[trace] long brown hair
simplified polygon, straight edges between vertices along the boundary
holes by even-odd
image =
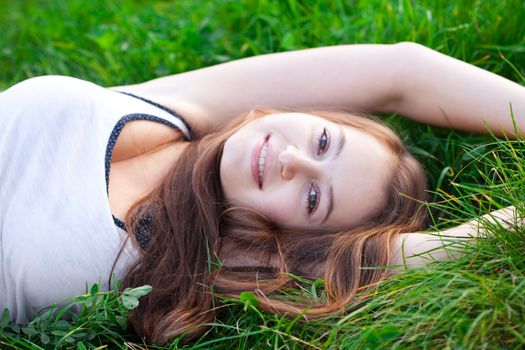
[[[219,167],[224,143],[236,131],[251,120],[270,114],[290,111],[257,108],[237,118],[220,130],[190,144],[159,187],[133,205],[124,221],[132,238],[143,219],[149,219],[151,239],[137,263],[130,268],[122,283],[122,288],[148,284],[153,286],[152,292],[141,300],[139,306],[130,314],[129,321],[137,333],[148,341],[161,344],[178,335],[195,336],[203,331],[201,324],[212,321],[216,315],[219,301],[215,295],[238,297],[243,290],[253,292],[258,298],[260,307],[270,312],[285,313],[294,316],[304,312],[304,318],[319,318],[356,304],[362,298],[358,292],[373,288],[388,275],[393,239],[397,233],[420,230],[426,219],[425,210],[420,210],[420,202],[426,199],[425,189],[426,185],[425,175],[420,165],[408,152],[396,134],[382,123],[368,118],[340,111],[302,110],[340,124],[363,129],[388,146],[396,160],[391,179],[385,188],[386,198],[382,207],[358,225],[345,230],[331,231],[324,229],[302,231],[279,228],[260,214],[248,208],[231,207],[224,199],[220,184]],[[311,280],[322,278],[325,282],[326,302],[290,301],[273,296],[282,288],[292,286],[297,282],[290,274]],[[235,259],[241,253],[244,259]],[[374,266],[384,268],[365,269]]]

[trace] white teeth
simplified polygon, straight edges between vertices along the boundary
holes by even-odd
[[[258,173],[261,184],[262,182],[262,180],[265,162],[265,157],[267,153],[268,147],[268,143],[265,143],[262,148],[259,155],[258,162]]]

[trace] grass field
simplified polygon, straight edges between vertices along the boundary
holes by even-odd
[[[133,83],[253,55],[327,45],[359,43],[392,43],[410,39],[525,85],[525,1],[512,0],[460,1],[313,0],[209,1],[86,1],[76,0],[20,1],[0,0],[0,90],[29,77],[47,74],[71,75],[108,86]],[[178,339],[165,348],[184,347],[199,349],[290,348],[336,349],[525,349],[525,230],[519,226],[509,231],[494,226],[485,239],[465,243],[463,257],[453,261],[432,263],[426,268],[410,271],[384,283],[362,308],[333,318],[309,323],[260,312],[249,296],[240,301],[226,300],[220,316],[203,337],[185,345]],[[384,116],[399,133],[427,170],[433,201],[429,206],[437,228],[447,227],[501,207],[515,205],[523,212],[522,200],[525,194],[525,147],[521,141],[497,140],[488,136],[472,135],[415,124],[396,116]],[[125,329],[125,314],[143,291],[137,290],[120,295],[116,292],[101,293],[95,287],[77,300],[85,302],[85,310],[73,321],[58,321],[49,314],[37,318],[28,327],[19,327],[0,317],[0,348],[14,349],[93,348],[142,348],[147,346]],[[308,294],[322,293],[318,285],[313,285]]]

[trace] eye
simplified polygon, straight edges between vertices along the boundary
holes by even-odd
[[[306,208],[309,215],[311,215],[316,209],[318,205],[319,201],[320,194],[319,193],[319,189],[315,183],[312,183],[309,188],[306,199]]]
[[[322,133],[318,140],[318,144],[317,155],[319,155],[325,152],[329,145],[329,135],[326,129],[327,128],[324,128]]]

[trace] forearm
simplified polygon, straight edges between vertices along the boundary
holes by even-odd
[[[487,132],[485,124],[497,135],[501,135],[504,129],[506,133],[515,134],[510,111],[510,104],[512,104],[513,114],[519,128],[525,131],[525,87],[502,77],[440,53],[420,45],[407,45],[405,61],[399,80],[402,91],[402,96],[397,109],[398,113],[418,121],[439,126],[475,132]]]
[[[470,221],[458,226],[440,232],[426,233],[404,233],[399,235],[393,242],[393,255],[391,261],[391,265],[396,265],[410,267],[420,267],[433,260],[446,260],[458,257],[458,252],[454,248],[454,244],[466,239],[472,238],[487,233],[487,226],[492,224],[502,227],[506,229],[515,224],[523,222],[517,216],[516,210],[512,205],[506,208],[494,211],[479,218]]]

